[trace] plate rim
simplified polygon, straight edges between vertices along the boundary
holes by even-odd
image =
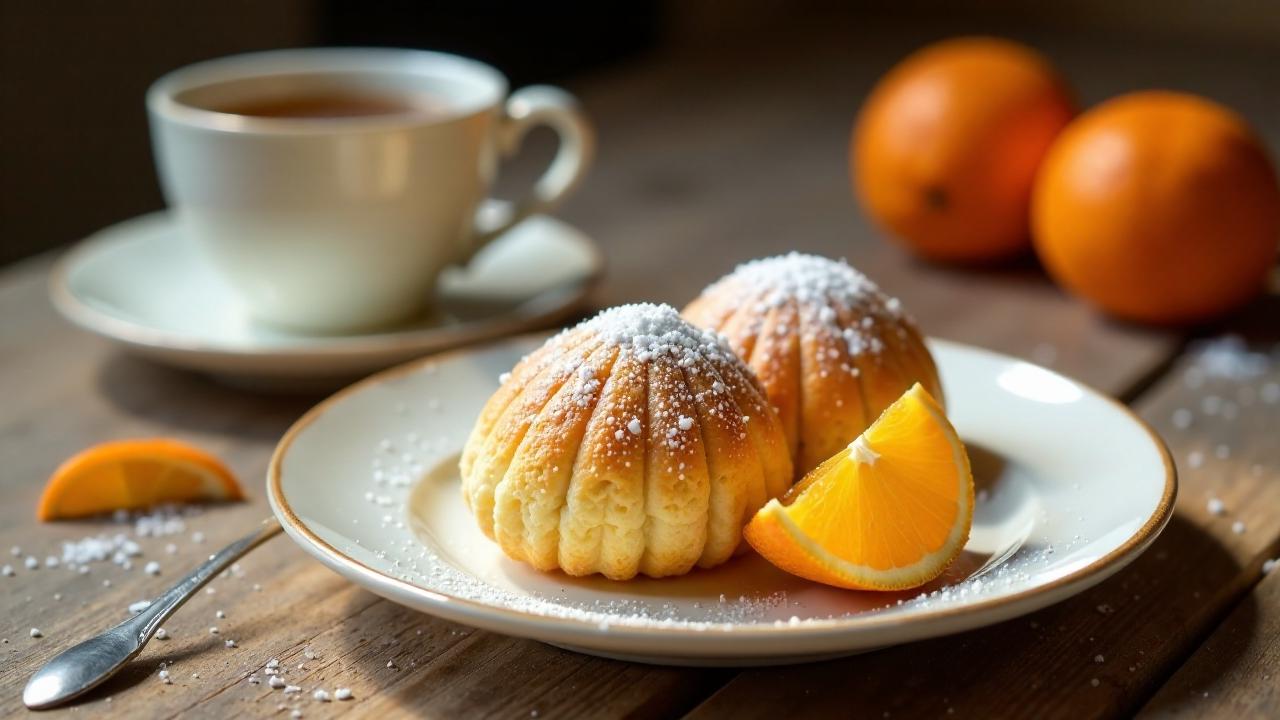
[[[102,247],[126,239],[140,227],[176,222],[172,209],[162,209],[131,217],[108,225],[87,236],[57,258],[49,272],[48,295],[54,307],[64,318],[85,331],[145,352],[158,351],[186,356],[210,356],[284,362],[325,357],[335,359],[352,359],[395,352],[446,350],[464,344],[490,340],[498,341],[537,324],[561,320],[574,312],[597,285],[605,273],[606,260],[598,244],[575,225],[550,215],[534,216],[569,230],[591,258],[591,270],[568,291],[568,297],[553,307],[527,315],[507,314],[481,321],[440,328],[426,328],[397,332],[393,330],[355,335],[313,336],[291,347],[264,347],[250,343],[213,341],[185,337],[103,311],[82,299],[70,287],[70,272]]]
[[[917,638],[957,632],[988,624],[980,619],[989,612],[1003,615],[994,623],[1049,605],[1083,591],[1114,574],[1146,550],[1173,517],[1178,488],[1177,471],[1170,452],[1162,437],[1128,406],[1089,385],[1020,358],[965,343],[929,336],[928,343],[985,355],[996,359],[1030,364],[1067,381],[1113,407],[1142,429],[1157,451],[1164,467],[1164,485],[1159,502],[1149,517],[1124,543],[1096,560],[1048,582],[1005,596],[978,600],[966,605],[917,611],[910,619],[869,613],[857,617],[813,619],[797,626],[761,623],[729,624],[733,632],[714,632],[721,623],[710,623],[711,632],[678,626],[646,626],[609,623],[607,632],[591,621],[519,611],[421,587],[373,568],[337,549],[311,530],[290,507],[282,487],[282,464],[295,439],[334,405],[365,389],[411,374],[420,368],[459,355],[482,351],[501,345],[546,338],[547,332],[531,332],[434,354],[375,373],[340,390],[318,403],[293,423],[277,443],[269,461],[266,480],[268,500],[275,515],[290,536],[318,560],[349,578],[358,576],[371,581],[367,588],[385,596],[404,594],[418,598],[448,619],[466,618],[507,633],[518,627],[548,627],[586,637],[608,636],[620,640],[686,639],[698,636],[713,636],[723,643],[738,639],[841,637],[896,626],[926,627],[940,622],[966,618],[978,621],[940,633],[927,633]],[[1057,601],[1051,597],[1075,588]],[[773,650],[781,657],[787,654],[781,647]],[[1034,601],[1047,598],[1051,600],[1037,605]]]

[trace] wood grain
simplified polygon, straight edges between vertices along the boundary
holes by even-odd
[[[49,714],[160,717],[179,715],[264,717],[297,707],[307,714],[551,717],[672,716],[699,705],[696,715],[909,714],[1050,714],[1074,708],[1093,716],[1134,711],[1189,655],[1251,583],[1246,574],[1277,529],[1261,508],[1275,497],[1275,448],[1242,405],[1235,424],[1169,428],[1171,411],[1198,398],[1182,381],[1183,364],[1139,406],[1168,433],[1179,454],[1228,442],[1233,454],[1187,474],[1177,517],[1165,536],[1134,568],[1076,601],[995,628],[827,664],[752,672],[654,667],[604,660],[462,627],[401,608],[344,582],[279,538],[242,561],[242,576],[223,579],[166,623],[173,639],[152,644],[126,672],[80,704]],[[795,249],[845,256],[902,299],[927,332],[1037,360],[1108,392],[1126,394],[1145,388],[1180,348],[1180,335],[1110,323],[1054,289],[1030,261],[997,268],[956,270],[921,264],[881,241],[851,202],[844,163],[849,123],[862,92],[897,56],[935,31],[861,32],[837,24],[799,38],[783,27],[770,42],[660,56],[583,81],[574,88],[598,123],[602,143],[597,169],[563,214],[601,242],[610,274],[594,300],[601,305],[644,299],[682,304],[740,260]],[[20,688],[35,666],[78,638],[123,616],[128,603],[154,593],[211,549],[231,540],[267,513],[260,482],[275,438],[317,398],[255,395],[130,358],[59,320],[44,299],[47,257],[0,271],[0,554],[12,544],[40,557],[58,553],[60,541],[117,530],[109,521],[37,525],[31,516],[41,485],[59,461],[90,443],[125,436],[170,435],[195,442],[225,457],[251,491],[250,503],[208,508],[181,535],[144,541],[145,556],[166,566],[160,578],[102,563],[86,576],[59,569],[24,570],[0,582],[0,714],[18,713]],[[1208,65],[1175,46],[1153,49],[1137,64],[1130,44],[1088,42],[1053,47],[1092,99],[1138,83],[1200,88],[1252,115],[1273,144],[1280,135],[1280,121],[1249,58],[1223,51]],[[308,691],[305,698],[246,681],[274,656],[290,668],[285,676]],[[1244,536],[1204,513],[1204,493],[1212,489],[1250,524]],[[355,700],[322,704],[308,698],[315,687],[351,687]],[[508,179],[514,188],[539,165],[537,143]],[[173,685],[164,685],[154,675],[159,661],[173,662]],[[1267,463],[1259,480],[1251,465]]]
[[[1140,718],[1200,718],[1215,714],[1243,720],[1249,718],[1275,718],[1280,712],[1280,572],[1272,571],[1244,598],[1227,619],[1174,675],[1139,713]]]
[[[1261,388],[1280,383],[1280,358],[1268,359],[1262,375],[1239,380],[1211,376],[1203,357],[1185,357],[1136,404],[1139,411],[1166,438],[1181,473],[1176,515],[1158,541],[1130,567],[1086,593],[1035,614],[986,629],[825,664],[743,672],[693,713],[693,717],[769,717],[785,712],[801,716],[875,716],[1040,717],[1082,718],[1124,716],[1137,711],[1253,586],[1263,557],[1274,553],[1280,530],[1280,449],[1273,430],[1280,425],[1280,404]],[[1273,352],[1278,330],[1270,320],[1280,308],[1280,299],[1258,304],[1244,326],[1267,332],[1253,341],[1262,358]],[[1228,510],[1219,517],[1208,510],[1208,499],[1220,499]],[[1193,413],[1188,428],[1173,419],[1182,409]],[[1243,533],[1232,531],[1236,521],[1244,523]]]

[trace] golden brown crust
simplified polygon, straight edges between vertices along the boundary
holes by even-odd
[[[558,336],[520,362],[482,410],[460,461],[464,497],[483,530],[510,556],[544,570],[559,568],[572,575],[599,573],[613,579],[627,579],[639,573],[657,577],[687,573],[694,565],[710,567],[726,561],[741,546],[741,528],[760,506],[789,487],[792,474],[786,440],[759,384],[720,339],[692,328],[669,309],[670,319],[691,335],[671,345],[647,339],[634,345],[586,325]]]
[[[880,412],[918,381],[942,403],[941,386],[933,360],[917,329],[896,303],[848,265],[816,257],[795,254],[750,263],[712,285],[684,309],[683,316],[696,325],[720,332],[754,372],[778,415],[798,478],[848,444],[879,416]]]

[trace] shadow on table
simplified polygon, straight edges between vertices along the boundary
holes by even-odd
[[[737,691],[756,686],[778,688],[799,715],[819,715],[831,707],[833,686],[845,688],[839,695],[842,714],[880,716],[884,711],[907,717],[943,695],[956,710],[990,708],[993,698],[1007,695],[1013,686],[1043,695],[1043,702],[1068,702],[1077,682],[1090,691],[1090,678],[1100,679],[1099,693],[1082,705],[1127,716],[1141,707],[1241,596],[1240,567],[1216,539],[1189,520],[1176,514],[1158,541],[1132,565],[1099,586],[1049,608],[987,628],[826,662],[743,671],[732,687],[718,694],[731,707]],[[454,673],[471,678],[468,684],[502,683],[502,667],[506,662],[527,663],[534,657],[577,666],[595,662],[561,650],[532,654],[493,634],[476,631],[459,648],[447,650]],[[1207,686],[1238,662],[1240,648],[1223,648],[1212,667],[1213,677],[1196,679]],[[398,607],[390,617],[395,627],[421,623],[419,614]],[[568,699],[551,697],[564,690],[557,688],[537,698],[553,706]],[[719,671],[717,682],[731,682],[739,671]],[[708,698],[721,686],[700,687]],[[1094,654],[1105,654],[1106,662],[1095,664]],[[430,625],[457,627],[442,621],[429,621]]]
[[[1080,702],[1078,714],[1131,716],[1152,696],[1236,602],[1243,590],[1233,581],[1240,576],[1240,566],[1215,538],[1191,521],[1175,514],[1161,537],[1134,563],[1098,586],[1048,608],[989,627],[846,658],[790,668],[766,669],[769,684],[784,688],[799,701],[796,714],[819,713],[824,693],[844,682],[842,711],[854,716],[910,716],[921,713],[925,703],[943,699],[959,713],[980,715],[994,706],[993,699],[1014,692],[1035,694],[1042,708],[1064,706],[1099,680],[1097,694]],[[1224,648],[1204,686],[1236,664],[1242,648]],[[739,682],[764,683],[753,670]],[[1187,630],[1197,616],[1212,616],[1196,629]],[[1095,655],[1104,655],[1104,663],[1095,663]],[[814,697],[813,708],[803,703]],[[725,691],[726,700],[737,694]]]
[[[123,413],[163,427],[174,427],[187,431],[267,441],[274,441],[299,416],[325,396],[327,392],[304,394],[265,394],[222,384],[209,377],[192,372],[175,369],[119,352],[108,355],[99,368],[96,383],[100,395]]]

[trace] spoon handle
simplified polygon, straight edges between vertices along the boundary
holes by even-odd
[[[254,532],[230,544],[214,554],[156,599],[145,609],[123,624],[135,629],[140,647],[148,641],[160,624],[214,577],[226,569],[234,562],[263,542],[280,532],[282,528],[278,521],[274,517],[264,520]]]
[[[275,518],[268,518],[252,533],[232,543],[213,555],[157,598],[145,609],[114,627],[64,651],[50,660],[31,677],[24,691],[24,702],[30,709],[47,709],[83,694],[115,674],[122,666],[139,653],[161,624],[165,620],[210,580],[248,552],[280,532],[282,528]]]

